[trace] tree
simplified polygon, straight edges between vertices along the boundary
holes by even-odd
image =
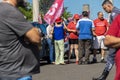
[[[32,21],[33,17],[32,16],[32,5],[31,4],[27,2],[26,5],[26,7],[20,7],[18,8],[24,15],[27,20]]]
[[[42,14],[45,14],[49,9],[53,3],[55,1],[53,0],[40,0],[39,4],[40,2],[40,7],[39,5],[40,9],[40,13]]]
[[[67,11],[68,7],[66,7],[65,6],[64,11],[62,15],[63,18],[67,19],[71,17],[72,17],[72,16],[71,12]]]

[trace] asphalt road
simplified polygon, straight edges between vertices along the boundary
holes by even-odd
[[[100,59],[100,55],[96,56],[98,57],[98,63],[86,65],[77,65],[73,62],[76,60],[74,59],[72,59],[72,62],[74,63],[64,65],[59,65],[45,64],[47,62],[41,62],[42,66],[41,64],[41,73],[39,74],[37,74],[33,76],[33,80],[92,80],[93,77],[98,77],[102,72],[104,68],[105,64],[106,63],[99,63]],[[107,79],[108,80],[114,80],[115,70],[115,66],[114,66],[109,75]]]

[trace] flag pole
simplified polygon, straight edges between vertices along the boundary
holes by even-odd
[[[33,22],[38,22],[39,10],[39,0],[32,0],[33,2],[32,1],[33,7]]]

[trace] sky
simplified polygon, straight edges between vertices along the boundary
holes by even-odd
[[[107,18],[107,13],[103,11],[105,10],[103,10],[101,5],[104,0],[64,0],[64,6],[67,7],[68,7],[68,11],[72,13],[73,14],[77,13],[80,14],[82,13],[83,4],[89,4],[90,8],[90,18],[93,19],[97,18],[97,12],[101,11],[104,12],[105,18]],[[114,6],[118,7],[119,9],[120,7],[120,0],[114,0],[114,3],[113,1]],[[28,0],[30,2],[33,0]]]
[[[83,4],[89,4],[90,8],[90,18],[93,19],[97,18],[97,12],[101,11],[104,12],[105,18],[107,18],[107,13],[103,10],[101,5],[104,0],[64,0],[64,6],[68,7],[68,11],[69,11],[73,14],[77,13],[80,14],[82,13]],[[120,8],[120,0],[114,0],[113,4],[117,7]]]

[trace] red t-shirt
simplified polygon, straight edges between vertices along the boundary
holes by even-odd
[[[115,36],[116,37],[120,37],[120,15],[119,15],[113,20],[112,24],[111,24],[109,29],[108,30],[107,35]],[[119,57],[120,53],[120,49],[119,49],[116,54],[116,56],[115,60],[120,59],[120,55]]]
[[[107,35],[111,35],[116,37],[120,37],[120,15],[118,15],[114,20],[110,26],[107,32]]]
[[[95,19],[94,22],[95,28],[95,32],[97,35],[98,36],[104,35],[106,32],[108,25],[108,23],[106,19],[102,20],[98,19]]]
[[[78,30],[76,28],[76,24],[72,21],[68,24],[67,28],[73,30]],[[70,32],[69,37],[71,39],[78,39],[78,37],[77,33]]]

